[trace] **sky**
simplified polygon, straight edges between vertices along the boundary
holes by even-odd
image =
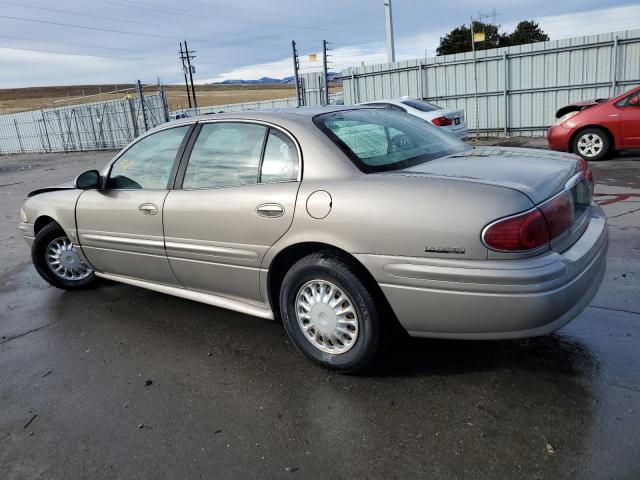
[[[309,53],[320,53],[323,38],[330,42],[329,70],[336,71],[351,66],[386,62],[384,0],[326,0],[322,3],[303,0],[110,0],[0,0],[0,88],[55,85],[131,83],[138,79],[145,83],[180,83],[183,79],[178,53],[180,40],[187,40],[190,50],[195,50],[196,83],[207,83],[229,79],[255,79],[265,76],[280,78],[292,75],[291,40],[297,41],[302,73],[321,69],[321,61],[309,61]],[[496,22],[509,32],[522,19],[535,19],[552,39],[640,28],[640,3],[627,0],[495,0],[491,3],[467,0],[448,2],[429,0],[393,0],[393,15],[397,60],[434,56],[440,37],[455,27],[469,22],[470,17],[496,10]]]

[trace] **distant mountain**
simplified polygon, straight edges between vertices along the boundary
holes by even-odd
[[[294,76],[289,76],[281,79],[278,79],[270,77],[263,77],[259,79],[255,80],[231,79],[225,80],[221,82],[214,82],[217,84],[249,84],[247,85],[256,84],[294,84]],[[332,82],[336,81],[335,77],[339,76],[339,73],[335,72],[328,72],[329,81]]]

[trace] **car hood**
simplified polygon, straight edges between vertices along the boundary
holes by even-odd
[[[34,190],[29,193],[27,197],[31,197],[40,194],[53,191],[64,190],[74,189],[75,187],[74,182],[71,181],[66,183],[55,186],[47,187]]]
[[[402,170],[393,172],[394,175],[420,175],[488,184],[517,190],[529,197],[534,204],[539,204],[562,190],[565,184],[578,170],[577,157],[572,154],[535,149],[498,147],[473,147],[473,148],[448,156],[433,160]]]

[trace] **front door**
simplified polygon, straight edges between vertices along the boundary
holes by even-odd
[[[265,253],[287,230],[292,222],[296,197],[299,185],[299,158],[297,146],[289,135],[278,129],[255,123],[229,122],[213,122],[202,124],[187,164],[180,167],[176,188],[167,195],[164,211],[165,243],[170,263],[177,277],[186,288],[256,302],[261,302],[259,283],[260,267]]]
[[[625,147],[636,147],[640,146],[640,92],[637,92],[626,100],[626,105],[622,106],[620,120],[621,144]]]
[[[105,188],[97,190],[87,190],[80,195],[76,209],[76,215],[80,245],[85,256],[98,272],[121,275],[169,285],[178,284],[169,264],[164,247],[163,228],[163,205],[168,193],[168,188],[181,145],[190,126],[180,126],[163,130],[144,137],[128,149],[113,162],[107,176]]]

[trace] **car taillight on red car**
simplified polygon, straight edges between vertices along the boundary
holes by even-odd
[[[440,116],[442,117],[437,117],[431,120],[431,122],[435,125],[440,127],[445,126],[451,125],[453,124],[453,120],[444,116]]]

